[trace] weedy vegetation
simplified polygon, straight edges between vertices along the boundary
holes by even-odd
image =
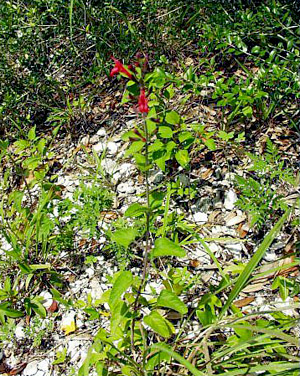
[[[54,369],[67,375],[87,376],[91,374],[139,376],[166,375],[264,375],[297,376],[299,371],[299,340],[296,327],[299,314],[299,254],[299,240],[297,234],[299,223],[299,162],[296,155],[299,138],[300,46],[299,5],[292,1],[176,1],[158,0],[97,2],[50,0],[16,1],[8,0],[0,4],[0,45],[4,52],[0,58],[1,101],[0,110],[0,175],[0,343],[3,348],[10,342],[16,347],[22,344],[14,335],[20,319],[26,322],[24,336],[30,349],[44,351],[60,314],[56,308],[46,308],[42,291],[49,291],[60,308],[80,311],[97,329],[86,357],[77,368],[69,364],[70,358],[66,348],[55,350]],[[114,218],[116,193],[113,177],[105,174],[102,163],[107,151],[103,149],[100,154],[81,144],[60,163],[60,144],[64,138],[72,143],[115,121],[123,121],[129,115],[131,128],[121,132],[125,159],[134,163],[143,189],[129,206]],[[195,174],[201,166],[212,167],[212,161],[225,167],[238,198],[235,204],[246,216],[250,240],[239,230],[235,236],[206,237],[202,231],[205,226],[192,219],[194,207],[207,198],[210,205],[216,197],[201,197],[206,177]],[[91,267],[99,262],[99,257],[117,260],[118,271],[105,274],[107,289],[96,300],[89,294],[85,300],[68,295],[69,272],[79,265]],[[248,290],[261,281],[267,285],[268,304],[263,307],[241,304]],[[240,259],[222,257],[212,244],[250,244]],[[214,281],[205,279],[197,269],[199,261],[190,259],[190,252],[200,247],[214,273]],[[289,235],[278,263],[266,262],[264,258],[272,244],[281,239],[284,232]],[[79,172],[69,190],[59,182],[58,169],[66,174],[72,164]],[[106,117],[97,123],[94,110],[105,96],[114,102],[100,108]],[[74,157],[79,150],[90,162],[84,165]],[[278,297],[285,303],[284,308],[275,305]]]

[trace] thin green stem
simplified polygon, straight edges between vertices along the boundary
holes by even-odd
[[[145,175],[146,201],[148,210],[146,214],[146,242],[144,254],[143,259],[143,269],[142,273],[141,280],[133,306],[134,314],[135,315],[137,311],[139,298],[145,286],[146,279],[148,267],[148,263],[150,247],[150,198],[149,175],[149,159],[148,150],[149,136],[146,121],[144,117],[144,125],[145,137],[146,141],[145,144]],[[131,344],[132,350],[134,353],[134,332],[136,317],[133,317],[131,329]]]

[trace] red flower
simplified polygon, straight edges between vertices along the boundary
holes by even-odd
[[[148,101],[145,95],[145,89],[141,89],[140,91],[140,95],[138,99],[138,107],[140,112],[143,113],[147,113],[149,112]]]
[[[132,74],[128,71],[120,61],[116,59],[113,56],[111,57],[115,63],[115,65],[113,69],[112,69],[110,73],[110,77],[112,77],[116,74],[120,73],[124,73],[128,78],[132,78]]]

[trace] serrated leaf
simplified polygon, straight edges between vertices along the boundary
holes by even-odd
[[[184,302],[182,302],[179,298],[174,292],[167,290],[162,290],[159,296],[157,301],[157,305],[161,307],[166,307],[174,310],[182,314],[183,315],[187,313],[188,309]]]
[[[176,244],[172,241],[166,238],[160,238],[155,241],[155,245],[151,252],[150,251],[150,255],[152,258],[161,257],[171,256],[180,257],[185,257],[186,253],[180,246]]]
[[[124,271],[120,273],[120,274],[114,283],[114,284],[111,291],[109,299],[109,305],[111,309],[112,309],[119,300],[124,292],[129,288],[133,280],[132,273],[128,271]]]
[[[157,311],[153,311],[147,316],[145,316],[143,320],[145,324],[146,324],[151,327],[154,331],[160,335],[165,338],[169,338],[175,331],[175,329],[173,325],[166,319],[161,316]]]
[[[190,161],[189,154],[187,150],[180,150],[176,152],[175,157],[178,162],[182,167],[186,167],[186,166],[189,162]]]

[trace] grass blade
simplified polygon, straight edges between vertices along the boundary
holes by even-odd
[[[257,326],[248,325],[242,324],[244,325],[229,324],[224,325],[224,326],[233,328],[234,329],[242,329],[249,330],[255,332],[259,332],[264,333],[270,336],[271,337],[276,337],[298,347],[299,345],[299,339],[290,335],[286,334],[282,331],[273,329],[264,328]]]
[[[284,224],[291,211],[289,208],[281,218],[274,226],[266,236],[261,244],[240,275],[229,296],[220,314],[220,319],[222,318],[240,292],[245,286],[250,276],[262,258],[266,251],[273,241]]]
[[[185,367],[195,376],[202,376],[206,375],[204,373],[200,371],[195,367],[188,361],[176,352],[170,348],[170,347],[163,343],[157,343],[153,345],[152,344],[151,349],[156,349],[162,352],[164,352],[170,355],[171,356]]]

